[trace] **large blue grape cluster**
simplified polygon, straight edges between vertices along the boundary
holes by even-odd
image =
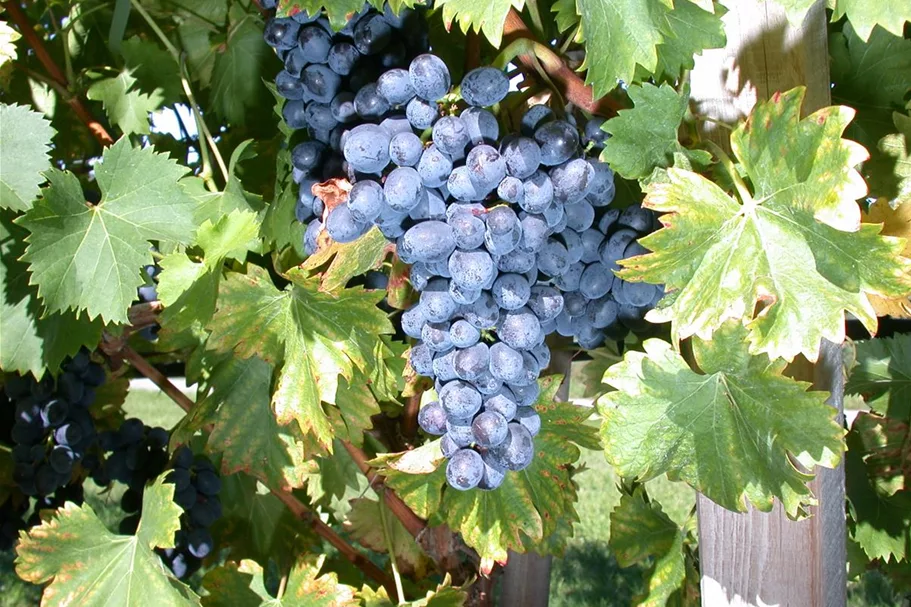
[[[95,397],[95,389],[105,382],[105,372],[101,366],[91,361],[88,351],[83,350],[63,364],[61,374],[55,379],[48,374],[38,382],[31,376],[9,376],[3,389],[15,413],[15,419],[10,431],[12,442],[13,480],[24,495],[38,497],[50,496],[58,489],[68,484],[73,476],[75,467],[82,462],[96,442],[95,424],[88,410]],[[93,457],[86,460],[86,467],[92,467]]]
[[[572,115],[562,118],[544,105],[531,106],[522,118],[520,132],[503,136],[492,109],[508,95],[510,83],[503,71],[487,66],[468,72],[455,92],[446,63],[431,53],[421,53],[404,66],[388,68],[356,90],[340,93],[328,103],[336,123],[328,146],[342,153],[340,165],[327,160],[316,121],[304,119],[315,139],[296,146],[293,155],[300,189],[298,219],[309,223],[303,240],[306,253],[313,253],[323,232],[337,242],[353,242],[374,226],[395,243],[400,260],[411,264],[410,281],[420,295],[418,303],[401,315],[402,332],[417,341],[409,356],[415,372],[433,378],[439,399],[422,407],[417,421],[426,433],[440,437],[449,485],[458,490],[498,488],[508,470],[519,471],[530,465],[541,420],[531,405],[537,400],[539,373],[551,363],[545,337],[552,332],[574,337],[583,348],[593,348],[636,327],[663,292],[657,287],[624,282],[613,275],[619,260],[644,251],[635,239],[655,228],[653,213],[638,206],[609,210],[615,191],[613,171],[595,157],[586,157],[584,149],[597,151],[606,137],[597,118],[583,125],[584,143]],[[346,201],[328,210],[310,189],[320,178],[346,176],[351,186]],[[357,35],[363,15],[348,25],[340,36]],[[275,24],[266,27],[266,40],[278,49]],[[458,112],[450,102],[457,91],[468,107]],[[388,19],[388,14],[372,13],[372,19]]]

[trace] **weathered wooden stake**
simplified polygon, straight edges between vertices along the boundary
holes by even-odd
[[[845,503],[843,467],[833,470],[822,469],[811,487],[819,502],[811,518],[800,522],[790,521],[778,506],[769,514],[753,511],[735,515],[701,496],[698,500],[702,604],[707,607],[779,605],[783,607],[842,607],[846,604]],[[808,87],[803,111],[807,114],[831,102],[826,30],[825,2],[818,0],[800,26],[788,25],[783,9],[776,2],[753,0],[721,0],[730,11],[724,18],[728,42],[727,48],[703,53],[691,74],[692,107],[698,114],[725,122],[735,122],[747,115],[758,99],[767,99],[773,94],[800,85]],[[792,366],[792,374],[800,379],[812,380],[816,389],[832,391],[830,403],[841,411],[844,380],[839,346],[825,343],[816,365]],[[727,148],[727,131],[708,122],[702,135]]]

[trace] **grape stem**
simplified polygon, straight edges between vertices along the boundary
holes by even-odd
[[[546,46],[539,42],[534,48],[535,55],[525,52],[514,57],[527,71],[536,71],[535,60],[540,59],[543,68],[558,87],[563,97],[578,107],[592,114],[612,116],[625,107],[610,95],[595,100],[592,88],[586,85],[580,77],[557,55]],[[535,41],[534,35],[529,29],[518,12],[513,7],[507,15],[504,27],[504,39],[511,43],[518,39],[527,39]],[[549,51],[546,56],[539,53],[542,47]]]
[[[8,0],[2,4],[12,20],[17,26],[27,45],[34,51],[35,55],[48,73],[51,80],[65,91],[63,98],[102,146],[107,146],[114,143],[113,138],[99,121],[95,119],[85,105],[81,97],[70,91],[70,85],[66,77],[49,53],[42,40],[36,33],[28,18],[15,0]]]
[[[422,396],[422,391],[418,391],[408,399],[404,410],[402,424],[402,433],[406,440],[410,442],[414,439],[417,431],[417,418],[420,407]]]
[[[396,589],[394,582],[390,576],[348,543],[330,527],[314,516],[312,511],[289,491],[269,487],[270,491],[300,520],[310,526],[316,534],[328,541],[351,562],[371,578],[384,586],[391,595]],[[127,361],[140,373],[149,379],[186,412],[192,411],[195,403],[182,392],[160,371],[124,342],[120,342],[117,352],[105,351],[110,355],[115,354]],[[110,345],[117,343],[117,339],[105,335],[105,342]],[[211,425],[206,430],[211,431]]]

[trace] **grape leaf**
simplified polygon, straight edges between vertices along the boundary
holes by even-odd
[[[322,290],[333,291],[344,287],[350,279],[380,266],[383,259],[395,248],[375,226],[365,235],[350,243],[339,243],[330,239],[322,241],[320,248],[299,267],[306,270],[314,271],[329,263],[325,270],[320,272]]]
[[[911,490],[911,436],[908,419],[900,420],[864,411],[857,414],[851,425],[851,432],[856,433],[863,446],[862,453],[867,473],[878,494],[885,496],[890,496],[902,491]]]
[[[901,205],[911,201],[911,116],[896,112],[892,115],[895,132],[883,136],[877,143],[875,149],[871,151],[871,159],[864,164],[863,171],[871,190],[871,195],[886,198],[891,205]]]
[[[355,368],[368,375],[384,364],[376,344],[381,334],[392,334],[391,323],[376,306],[383,292],[371,292],[358,288],[347,289],[331,294],[320,292],[318,279],[305,277],[301,270],[293,269],[285,276],[291,283],[282,291],[276,289],[266,271],[256,266],[250,266],[246,275],[232,273],[221,284],[218,309],[209,327],[212,332],[208,347],[224,352],[231,351],[244,359],[256,354],[281,367],[272,405],[279,423],[283,425],[296,421],[304,433],[311,435],[326,448],[331,447],[332,425],[320,401],[335,405],[339,375],[351,382]]]
[[[130,70],[125,69],[116,77],[99,79],[90,86],[86,92],[86,96],[92,100],[101,101],[108,117],[113,123],[118,125],[125,135],[134,134],[148,134],[150,130],[149,114],[160,108],[165,98],[160,90],[156,90],[147,94],[135,88],[137,81]]]
[[[363,546],[378,553],[386,553],[391,542],[397,565],[404,574],[416,579],[423,579],[433,571],[433,564],[399,519],[394,516],[383,503],[377,500],[365,497],[352,500],[351,509],[344,523],[344,530]],[[390,537],[387,544],[387,532]]]
[[[42,599],[42,604],[76,604],[88,607],[114,604],[142,607],[152,604],[199,605],[199,597],[189,588],[173,577],[152,548],[174,547],[174,535],[179,529],[182,509],[173,502],[174,486],[163,482],[161,476],[154,484],[146,488],[143,495],[142,517],[135,536],[114,535],[106,528],[89,505],[77,506],[69,501],[49,520],[21,535],[17,550],[16,573],[25,580],[37,584],[47,583]]]
[[[182,21],[177,29],[181,48],[186,54],[191,77],[204,88],[210,88],[220,45],[224,41],[223,36],[215,35],[212,30],[211,24],[201,19],[190,18]]]
[[[856,342],[856,366],[852,369],[845,388],[846,394],[860,394],[874,411],[898,420],[911,421],[911,335],[899,335],[893,338],[879,338]]]
[[[586,43],[586,56],[582,66],[586,71],[586,84],[592,85],[594,98],[602,97],[616,87],[620,81],[628,83],[633,82],[637,63],[650,73],[654,73],[658,64],[657,46],[666,40],[662,31],[667,28],[667,14],[673,7],[672,0],[578,0],[577,4]]]
[[[0,20],[0,87],[6,88],[8,85],[13,66],[12,62],[16,60],[17,56],[17,49],[15,43],[22,36],[7,24],[5,20]]]
[[[357,606],[358,602],[354,599],[355,591],[352,587],[339,583],[336,573],[318,575],[325,559],[324,555],[318,559],[304,558],[297,562],[291,570],[283,594],[277,597],[271,595],[266,587],[264,569],[253,560],[244,560],[239,563],[229,563],[207,572],[202,582],[203,588],[209,592],[201,601],[207,607],[256,607],[263,606],[278,607],[282,606],[335,607]]]
[[[319,506],[329,512],[339,520],[343,520],[351,509],[350,501],[363,495],[369,489],[369,483],[339,441],[335,438],[332,455],[317,457],[315,461],[318,467],[307,478],[306,491],[312,505]]]
[[[38,379],[42,377],[46,369],[56,370],[67,356],[75,355],[83,345],[93,350],[101,340],[102,324],[99,320],[89,321],[84,314],[78,318],[71,312],[47,314],[39,301],[37,290],[28,284],[28,265],[18,260],[25,251],[26,230],[12,222],[13,217],[7,212],[0,212],[0,336],[0,368],[6,372],[31,373]]]
[[[149,93],[156,92],[161,95],[164,105],[169,105],[180,101],[183,94],[179,76],[179,67],[170,54],[155,43],[134,36],[122,42],[121,51],[124,57],[125,63],[135,78],[137,87]]]
[[[592,359],[584,363],[581,369],[581,380],[584,387],[583,397],[596,399],[612,389],[602,381],[606,370],[612,365],[620,361],[622,357],[613,342],[607,342],[601,347],[587,352]]]
[[[656,167],[670,167],[675,153],[685,154],[693,163],[706,164],[712,159],[707,152],[699,150],[688,150],[682,147],[678,140],[678,129],[686,112],[689,94],[688,87],[679,95],[668,83],[657,86],[646,83],[630,86],[627,91],[634,104],[632,109],[622,110],[601,127],[612,135],[606,142],[600,159],[607,162],[615,172],[628,179],[639,179],[649,176]]]
[[[904,23],[911,20],[911,5],[905,0],[878,0],[874,2],[863,0],[836,0],[832,20],[836,21],[846,15],[852,26],[863,40],[869,39],[871,33],[877,25],[899,38],[903,36]]]
[[[663,511],[659,503],[649,500],[643,487],[637,487],[632,494],[624,493],[610,516],[610,547],[622,567],[629,567],[635,564],[651,565],[646,573],[647,583],[647,595],[638,599],[636,604],[657,607],[667,605],[672,595],[679,591],[686,579],[686,567],[684,549],[685,533]]]
[[[0,208],[21,211],[30,209],[39,192],[40,186],[45,180],[42,172],[50,168],[49,148],[55,132],[50,123],[40,114],[24,106],[0,104]]]
[[[583,422],[593,413],[591,409],[553,401],[562,379],[560,375],[540,379],[541,393],[534,407],[542,418],[542,428],[535,440],[535,456],[530,466],[521,472],[508,472],[502,485],[494,492],[445,490],[445,466],[439,457],[439,448],[430,449],[422,454],[423,464],[414,458],[406,468],[418,473],[402,472],[405,455],[382,462],[387,484],[421,517],[434,516],[433,521],[444,523],[461,534],[466,543],[477,551],[482,558],[491,558],[503,563],[509,550],[524,552],[531,550],[543,553],[560,553],[572,531],[571,523],[578,520],[574,505],[577,498],[576,487],[570,477],[570,466],[580,458],[579,447],[598,448],[594,429]],[[435,466],[439,466],[434,472],[426,473]]]
[[[705,3],[713,10],[706,10],[690,0],[679,0],[674,3],[674,10],[667,12],[667,28],[662,30],[665,39],[657,46],[658,60],[654,74],[666,77],[672,85],[676,83],[685,69],[692,69],[695,65],[694,56],[706,49],[723,48],[727,42],[723,23],[721,19],[728,10],[718,2]]]
[[[476,32],[484,34],[495,48],[500,47],[506,17],[512,7],[521,12],[526,0],[437,0],[434,5],[434,9],[442,7],[442,15],[447,28],[451,28],[453,21],[457,22],[462,32],[466,33],[471,29]]]
[[[713,334],[712,341],[692,340],[696,363],[704,374],[694,373],[684,359],[662,340],[650,338],[643,343],[645,352],[628,352],[622,362],[608,369],[604,381],[617,389],[598,400],[598,409],[602,416],[601,437],[608,460],[623,477],[645,481],[665,473],[673,480],[683,480],[723,507],[744,512],[749,502],[762,511],[770,510],[776,496],[790,517],[798,517],[813,500],[806,483],[813,475],[799,471],[791,462],[791,456],[807,469],[817,465],[835,467],[843,450],[843,429],[833,420],[837,411],[825,404],[827,393],[806,390],[810,385],[781,375],[786,362],[748,354],[745,340],[747,331],[737,322],[728,322]]]
[[[911,492],[904,490],[891,495],[885,494],[879,490],[877,479],[869,473],[864,457],[867,450],[860,432],[852,428],[846,439],[848,449],[845,459],[845,472],[846,494],[849,504],[849,521],[851,536],[871,559],[902,560],[908,557],[908,546],[911,541]],[[860,427],[864,425],[861,417],[869,415],[861,411],[857,419],[861,419]]]
[[[281,16],[289,16],[303,11],[310,15],[316,14],[325,11],[325,15],[329,20],[333,30],[338,31],[344,27],[350,16],[359,12],[364,8],[364,0],[278,0],[276,15]]]
[[[283,426],[278,423],[270,406],[270,400],[273,366],[258,358],[230,358],[213,369],[209,383],[214,387],[211,393],[199,403],[184,421],[185,432],[192,432],[210,423],[213,427],[206,445],[206,451],[222,454],[221,470],[226,475],[241,471],[259,479],[271,488],[287,490],[303,486],[308,474],[315,470],[315,463],[309,458],[320,449],[294,425]]]
[[[399,603],[390,599],[384,587],[379,587],[376,591],[365,585],[359,594],[365,607],[394,607],[398,605],[402,607],[463,607],[468,599],[467,593],[460,588],[451,586],[451,576],[447,573],[442,583],[433,591],[427,591],[426,596],[417,600]]]
[[[877,320],[866,293],[897,296],[911,291],[910,260],[901,256],[903,240],[880,236],[880,226],[860,223],[860,212],[855,200],[866,192],[862,180],[853,167],[863,156],[863,148],[839,137],[852,112],[844,107],[826,107],[800,121],[798,113],[805,90],[798,88],[756,105],[751,117],[731,134],[732,148],[742,171],[752,184],[752,192],[741,183],[736,200],[711,181],[693,172],[673,168],[648,185],[644,206],[663,213],[663,228],[639,241],[652,253],[622,261],[621,278],[665,284],[668,294],[647,317],[652,322],[672,321],[671,332],[675,341],[694,335],[706,338],[728,318],[747,318],[751,351],[791,360],[797,353],[815,361],[821,338],[840,343],[844,337],[844,310],[859,318],[870,331],[875,331]],[[757,302],[766,305],[754,318],[753,311]]]
[[[247,112],[255,111],[256,106],[263,101],[264,89],[262,81],[270,51],[262,40],[262,26],[255,15],[232,8],[229,30],[227,40],[221,53],[216,56],[212,78],[212,93],[211,104],[216,113],[236,125],[245,125]]]
[[[301,259],[305,256],[303,249],[303,237],[307,227],[296,219],[296,207],[298,199],[299,185],[292,180],[292,168],[290,150],[284,149],[278,153],[276,160],[275,198],[266,209],[262,223],[262,234],[266,242],[278,249],[291,246]],[[279,124],[284,124],[283,119]]]
[[[99,316],[106,322],[128,323],[127,311],[143,281],[140,270],[144,265],[153,264],[149,240],[188,243],[195,228],[192,218],[193,204],[178,184],[178,180],[188,170],[150,148],[134,149],[125,137],[104,151],[102,162],[95,166],[96,179],[102,193],[101,203],[87,206],[77,177],[71,173],[52,170],[47,173],[50,185],[43,190],[43,198],[17,222],[31,232],[23,259],[30,263],[32,284],[37,284],[40,296],[50,311],[63,311],[71,308],[86,311],[91,319]]]
[[[559,32],[564,32],[580,23],[576,0],[556,0],[551,7],[551,11],[554,13],[554,21]],[[574,41],[582,43],[582,36],[577,35]]]

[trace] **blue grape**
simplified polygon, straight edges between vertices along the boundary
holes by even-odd
[[[457,378],[454,368],[454,362],[455,350],[451,350],[443,354],[435,354],[433,362],[433,376],[439,381],[449,381]]]
[[[533,136],[536,130],[541,126],[554,118],[554,114],[552,110],[544,105],[538,104],[532,106],[526,111],[521,120],[521,125],[520,129],[522,134],[529,137]]]
[[[486,458],[481,458],[484,459],[484,469],[481,480],[477,486],[480,490],[491,491],[496,489],[502,484],[505,479],[505,470],[499,467],[499,465],[493,462],[490,457]]]
[[[578,149],[579,139],[578,133],[572,125],[563,120],[556,120],[547,123],[537,129],[534,136],[541,148],[541,163],[547,166],[556,166],[569,160]]]
[[[282,117],[289,127],[293,129],[302,129],[308,126],[305,115],[305,106],[302,100],[292,100],[285,103],[282,109]]]
[[[494,189],[506,175],[506,162],[495,148],[487,145],[477,145],[468,152],[465,165],[468,169],[470,178],[478,189],[486,193]]]
[[[277,92],[284,98],[290,100],[303,100],[305,93],[305,88],[299,77],[293,75],[284,70],[279,72],[275,79]]]
[[[476,344],[480,339],[480,331],[464,319],[459,319],[450,325],[450,338],[454,346],[458,348],[468,348]]]
[[[503,416],[507,422],[511,421],[515,416],[518,407],[515,401],[515,397],[509,388],[502,387],[484,399],[483,410],[496,412]]]
[[[558,231],[558,237],[564,244],[566,248],[570,263],[573,264],[579,262],[584,252],[584,246],[580,235],[576,232],[564,226],[563,229]],[[565,211],[564,218],[565,220]]]
[[[586,199],[595,207],[602,207],[607,205],[613,200],[615,193],[614,177],[613,172],[607,164],[594,159],[589,159],[588,161],[594,169],[594,179],[592,180],[591,189]]]
[[[530,407],[523,407],[516,412],[515,421],[522,425],[529,433],[533,437],[537,435],[541,428],[541,420],[539,414]]]
[[[327,218],[326,225],[326,229],[332,239],[338,242],[343,243],[352,242],[364,234],[369,227],[369,224],[356,220],[352,215],[346,203],[333,208]]]
[[[536,278],[537,274],[536,257],[534,253],[525,252],[515,249],[504,255],[497,256],[495,260],[497,268],[500,272],[509,273],[525,274],[534,271]]]
[[[460,166],[453,169],[449,176],[446,184],[451,196],[461,201],[468,202],[478,201],[484,199],[485,193],[478,188],[472,180],[470,170],[465,166]]]
[[[303,50],[298,45],[285,54],[284,63],[285,71],[296,79],[299,79],[302,69],[306,66],[307,62],[304,56]]]
[[[417,164],[417,170],[421,178],[423,184],[428,187],[439,187],[447,183],[449,176],[453,170],[453,166],[452,159],[438,148],[435,144],[432,144],[425,149],[423,149]]]
[[[497,336],[507,345],[518,350],[527,350],[537,345],[541,332],[540,322],[533,312],[526,307],[515,310],[506,311],[497,326]]]
[[[412,86],[417,96],[427,101],[434,102],[443,97],[449,90],[451,83],[450,73],[445,63],[437,56],[429,54],[423,54],[413,59],[409,67],[409,73]]]
[[[609,292],[614,281],[614,276],[608,267],[599,262],[595,262],[586,267],[582,275],[579,290],[589,300],[601,298]]]
[[[588,300],[581,292],[569,292],[564,294],[564,308],[568,315],[572,317],[576,317],[582,315],[586,308]]]
[[[437,400],[422,406],[418,413],[418,424],[426,433],[435,436],[441,436],[446,433],[446,412]]]
[[[431,127],[440,117],[438,103],[429,101],[416,97],[408,102],[406,106],[406,115],[408,120],[415,129],[423,130]]]
[[[521,239],[521,225],[514,211],[509,206],[499,206],[492,209],[486,216],[485,247],[494,255],[504,255],[515,249]]]
[[[510,390],[511,390],[519,407],[531,406],[537,400],[540,391],[537,383],[534,383],[528,386],[510,386]]]
[[[520,378],[523,367],[523,359],[521,353],[502,342],[497,342],[492,345],[489,352],[490,364],[489,370],[494,377],[505,382],[512,382]]]
[[[534,454],[534,445],[532,436],[525,427],[518,423],[509,422],[507,438],[494,451],[494,456],[497,462],[508,470],[517,471],[523,470],[530,464]]]
[[[392,69],[382,74],[377,81],[377,91],[381,95],[393,106],[402,106],[409,102],[415,95],[415,91],[411,84],[410,77],[408,71],[403,69]]]
[[[443,322],[439,323],[427,323],[422,326],[421,337],[422,342],[432,351],[436,353],[441,353],[449,351],[453,348],[449,334],[449,323]]]
[[[481,289],[496,275],[496,267],[488,252],[478,249],[469,251],[455,250],[450,254],[448,264],[451,280],[468,289]]]
[[[449,281],[443,278],[436,278],[431,280],[422,292],[419,299],[426,319],[431,322],[444,322],[450,320],[459,307],[449,294],[448,283]]]
[[[301,76],[301,80],[305,90],[305,94],[318,103],[329,104],[338,92],[341,84],[341,77],[333,71],[328,66],[321,64],[312,64],[303,69]]]
[[[551,204],[554,198],[554,191],[552,182],[549,176],[542,171],[538,170],[525,180],[524,197],[519,203],[521,208],[529,213],[536,214],[543,213]]]
[[[292,19],[288,18],[276,18],[269,21],[264,30],[264,38],[267,44],[279,50],[289,50],[298,44],[297,38],[300,30],[300,25]]]
[[[326,150],[326,146],[318,142],[309,141],[296,145],[292,151],[292,163],[295,168],[306,173],[310,172],[321,162]]]
[[[496,117],[491,113],[484,109],[476,107],[470,107],[461,113],[459,117],[461,119],[467,130],[470,142],[476,145],[484,143],[490,144],[494,144],[498,138],[499,134],[499,127]]]
[[[361,55],[355,47],[348,42],[342,41],[333,45],[329,52],[327,61],[330,69],[340,76],[348,76],[352,71],[354,67]]]
[[[553,184],[555,200],[567,205],[571,205],[583,200],[590,191],[595,177],[595,170],[585,159],[577,158],[553,168],[549,173]]]
[[[372,55],[380,52],[390,43],[392,36],[392,29],[387,21],[380,14],[373,14],[360,19],[354,28],[353,37],[355,46],[359,52],[365,55]]]
[[[300,10],[289,16],[300,24],[305,24],[313,22],[319,19],[321,13],[315,12],[312,16],[306,11]],[[273,2],[261,2],[262,9],[274,8],[266,5],[268,4],[276,4]]]
[[[601,128],[606,119],[599,117],[593,117],[586,122],[584,126],[584,132],[585,142],[591,144],[596,148],[602,148],[605,142],[611,136]]]
[[[482,398],[480,393],[471,384],[461,380],[454,380],[445,384],[439,392],[439,399],[449,418],[469,419],[479,410],[482,404]]]
[[[458,156],[460,157],[469,141],[469,137],[468,130],[460,118],[456,116],[445,116],[437,120],[433,126],[432,135],[433,141],[441,151],[454,157]]]
[[[383,96],[379,94],[375,83],[369,83],[361,88],[357,93],[355,97],[354,103],[356,111],[361,118],[372,119],[380,118],[390,111],[391,107],[389,103]]]
[[[541,249],[549,233],[549,228],[546,221],[541,215],[532,214],[528,214],[521,218],[522,234],[522,238],[517,246],[518,249],[524,252],[535,253]]]
[[[651,229],[653,220],[650,212],[646,209],[637,204],[625,208],[621,213],[618,220],[619,225],[630,228],[640,233],[647,232]]]
[[[426,189],[427,196],[422,199],[409,213],[410,218],[417,221],[422,220],[441,220],[445,219],[446,213],[446,202],[438,190],[434,189]]]
[[[446,476],[448,484],[454,489],[464,491],[474,488],[480,483],[484,470],[484,463],[480,455],[476,452],[472,450],[463,448],[455,452],[450,458],[446,468]]]
[[[449,289],[450,296],[457,304],[466,305],[473,303],[480,297],[482,290],[479,288],[473,288],[465,287],[450,280]]]
[[[461,314],[465,320],[478,329],[491,329],[496,326],[500,318],[500,310],[493,298],[488,292],[483,292],[478,300],[471,304],[461,308]]]
[[[585,269],[585,265],[580,261],[575,263],[571,263],[568,269],[563,274],[553,278],[553,284],[561,290],[565,292],[572,292],[578,290],[583,273]]]
[[[508,273],[500,275],[495,281],[491,290],[492,295],[499,306],[505,310],[515,310],[524,306],[528,301],[530,294],[530,286],[527,279],[520,274]]]
[[[399,212],[406,213],[426,199],[427,193],[416,170],[410,167],[398,167],[387,176],[383,186],[384,195],[386,202],[392,210]]]
[[[402,314],[401,319],[401,326],[404,333],[408,336],[415,339],[420,339],[423,327],[428,321],[426,316],[424,307],[419,304],[411,307]]]
[[[489,348],[486,343],[481,342],[467,348],[457,350],[454,360],[454,368],[459,378],[466,381],[474,381],[484,373],[488,369],[489,361]]]
[[[472,430],[475,442],[478,446],[486,448],[492,448],[501,445],[506,439],[509,433],[507,420],[500,414],[494,411],[483,411],[474,418],[472,425]]]
[[[544,274],[550,277],[555,277],[564,274],[570,266],[569,256],[566,247],[558,241],[552,238],[548,238],[538,254],[538,268]]]
[[[356,127],[349,132],[343,144],[344,155],[349,164],[356,170],[366,173],[376,173],[382,171],[389,163],[389,145],[391,138],[387,132],[378,126],[370,124],[363,124]]]
[[[461,93],[464,100],[471,106],[491,106],[503,100],[509,91],[509,80],[503,71],[492,67],[481,67],[468,72],[464,77],[461,84]]]
[[[533,139],[526,137],[516,137],[503,142],[500,149],[501,154],[505,160],[509,174],[520,179],[524,179],[534,174],[541,164],[541,148]]]
[[[505,176],[499,183],[497,187],[497,196],[502,200],[513,203],[518,203],[524,199],[524,184],[518,178],[510,176]]]
[[[307,255],[313,255],[318,249],[318,238],[323,226],[321,220],[318,218],[310,222],[308,225],[303,238],[303,242],[304,250]]]
[[[456,238],[453,230],[447,223],[435,220],[421,222],[408,229],[403,236],[402,250],[417,261],[426,262],[433,262],[447,259],[454,250],[456,245]]]
[[[460,448],[448,434],[444,434],[442,438],[440,444],[442,453],[447,459],[452,457]]]
[[[586,307],[586,314],[589,318],[592,326],[598,329],[602,329],[614,324],[618,317],[619,309],[619,304],[611,297],[608,295],[589,302]]]
[[[635,230],[626,228],[615,231],[602,246],[600,252],[601,262],[606,266],[613,268],[617,267],[616,262],[622,259],[625,251],[630,242],[637,238],[638,234]]]
[[[383,119],[380,123],[380,127],[383,129],[392,137],[400,133],[413,133],[409,122],[406,117],[399,115],[393,115]]]
[[[298,43],[301,50],[304,61],[308,63],[323,63],[327,62],[330,49],[332,46],[332,38],[322,27],[316,26],[301,27],[298,37]]]
[[[434,352],[423,344],[418,344],[412,347],[409,358],[412,367],[418,375],[429,376],[433,375],[433,358]]]
[[[349,194],[347,203],[352,217],[356,220],[362,222],[371,222],[378,217],[383,208],[384,202],[383,188],[377,182],[370,180],[361,180],[354,184]]]

